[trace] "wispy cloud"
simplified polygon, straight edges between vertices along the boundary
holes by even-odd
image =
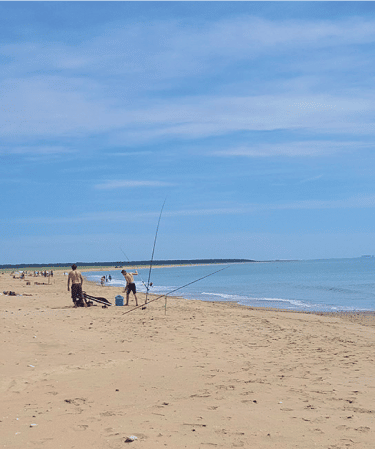
[[[371,91],[361,93],[368,98],[324,95],[310,95],[299,96],[294,93],[283,92],[273,95],[235,96],[192,96],[175,99],[155,100],[150,99],[147,105],[115,104],[107,100],[93,98],[87,89],[65,92],[53,89],[46,78],[45,83],[40,80],[20,81],[12,95],[4,94],[3,101],[13,104],[11,111],[0,111],[0,133],[4,136],[30,136],[35,138],[65,136],[95,135],[111,132],[111,139],[130,144],[169,137],[179,137],[187,139],[221,135],[238,131],[289,130],[299,129],[325,133],[337,132],[348,133],[373,133],[375,128],[371,118],[375,111],[375,96]],[[45,99],[36,109],[35,104],[39,102],[41,97]]]
[[[343,199],[335,200],[310,200],[294,201],[286,203],[240,204],[235,207],[227,208],[200,209],[182,210],[171,212],[166,212],[165,215],[174,216],[205,215],[232,215],[252,213],[269,210],[296,210],[319,209],[373,208],[375,207],[375,195],[369,195],[367,196],[355,196]]]
[[[309,64],[310,58],[302,58],[300,69],[296,74],[295,60],[287,55],[294,50],[306,53],[319,49],[371,43],[375,41],[375,20],[359,18],[338,20],[268,20],[250,16],[208,22],[191,23],[187,26],[177,20],[165,22],[156,20],[144,25],[131,23],[124,27],[117,23],[109,24],[104,31],[73,46],[61,42],[6,44],[0,46],[0,53],[7,58],[2,64],[4,76],[0,86],[2,97],[0,112],[0,135],[10,137],[76,136],[90,134],[111,133],[111,138],[133,143],[175,137],[196,138],[250,130],[311,130],[324,132],[361,133],[374,133],[373,119],[375,99],[371,84],[356,91],[341,88],[340,94],[328,94],[321,79],[313,86],[309,86],[304,75],[311,74],[310,66],[304,70],[302,64]],[[233,64],[275,54],[285,55],[276,64],[282,64],[283,79],[278,81],[271,94],[265,94],[274,79],[260,85],[256,93],[221,95],[216,92],[205,95],[175,96],[161,100],[159,96],[150,96],[148,92],[167,92],[184,79],[192,83],[199,76],[222,74]],[[340,59],[340,77],[335,77],[336,83],[341,82],[342,74],[360,63],[358,52],[353,52],[354,64],[349,53]],[[337,74],[337,67],[332,64],[331,71]],[[363,61],[368,61],[368,55],[363,55]]]
[[[62,42],[52,43],[29,42],[20,44],[3,44],[0,48],[0,53],[8,58],[7,71],[12,75],[16,72],[30,73],[41,69],[69,72],[73,70],[88,71],[94,70],[111,75],[135,74],[141,77],[152,75],[156,78],[168,78],[210,70],[212,65],[229,65],[235,60],[248,60],[266,52],[281,51],[287,48],[319,49],[351,44],[368,44],[375,41],[375,20],[361,17],[337,20],[272,20],[244,14],[239,17],[233,17],[214,21],[178,20],[151,20],[144,24],[112,22],[100,33],[83,40],[73,47]]]
[[[342,209],[365,208],[375,208],[375,195],[362,196],[358,195],[359,196],[355,196],[343,199],[335,200],[305,200],[279,204],[265,204],[259,207],[262,209],[269,210],[304,210],[312,209],[310,210],[319,209]]]
[[[142,156],[152,154],[152,151],[146,150],[138,150],[140,151],[136,151],[116,152],[106,152],[106,155],[109,157],[119,157],[138,156]]]
[[[109,222],[129,222],[147,220],[151,218],[157,217],[160,212],[134,212],[109,211],[105,212],[96,212],[86,213],[62,217],[54,216],[56,217],[50,217],[46,216],[14,218],[0,220],[0,223],[8,225],[11,223],[25,225],[63,225],[75,223],[96,222],[100,222],[104,221]]]
[[[164,187],[174,185],[167,182],[157,181],[153,181],[131,180],[111,180],[106,182],[95,185],[95,188],[103,190],[106,189],[117,189],[128,188],[149,187]]]
[[[0,145],[0,155],[1,153],[5,154],[37,156],[39,155],[43,156],[47,156],[63,154],[74,153],[74,149],[65,146],[53,145],[34,145],[30,146],[24,145],[16,146],[18,145]]]
[[[295,93],[280,93],[276,95],[240,96],[198,96],[166,101],[148,105],[147,109],[134,111],[126,116],[130,119],[125,130],[114,131],[115,135],[119,132],[120,141],[129,138],[131,142],[148,140],[167,137],[196,138],[221,135],[238,131],[293,130],[313,130],[317,132],[327,133],[340,131],[344,133],[365,132],[373,133],[374,125],[368,118],[364,119],[364,114],[370,117],[375,109],[370,99],[336,97],[324,96],[319,97],[310,95],[298,97]],[[373,96],[369,91],[368,96]]]
[[[366,142],[350,141],[340,142],[334,141],[317,140],[313,141],[288,142],[284,143],[267,143],[255,144],[251,146],[240,146],[236,148],[230,148],[223,150],[212,151],[212,155],[224,157],[268,157],[281,156],[285,157],[310,156],[329,156],[340,153],[350,153],[373,148],[372,144]]]
[[[309,183],[310,182],[314,182],[322,178],[324,176],[321,174],[319,175],[315,175],[317,176],[307,178],[300,181],[299,180],[299,184]]]
[[[273,210],[307,210],[338,209],[375,208],[375,193],[374,195],[360,196],[361,195],[335,200],[308,200],[294,201],[283,203],[264,203],[266,204],[255,203],[239,204],[233,207],[201,208],[182,209],[173,211],[165,211],[163,215],[167,217],[209,216],[222,215],[229,215],[252,214],[259,212]],[[62,225],[74,223],[95,222],[138,222],[158,218],[160,211],[149,212],[115,211],[107,211],[105,212],[94,212],[65,217],[38,217],[10,218],[0,220],[0,224],[4,224],[8,225],[13,224],[36,225]]]

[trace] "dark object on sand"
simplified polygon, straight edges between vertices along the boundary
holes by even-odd
[[[95,297],[90,295],[85,292],[82,292],[83,296],[86,301],[86,302],[93,301],[101,304],[105,306],[109,306],[113,305],[105,298],[101,297]]]
[[[12,296],[16,296],[17,294],[15,292],[11,291],[3,291],[4,296],[5,295]]]

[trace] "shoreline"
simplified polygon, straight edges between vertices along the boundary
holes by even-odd
[[[178,299],[182,300],[202,303],[223,305],[225,307],[268,312],[274,312],[334,317],[339,317],[343,319],[361,322],[375,322],[375,310],[353,310],[349,311],[345,310],[331,311],[315,311],[297,310],[272,307],[261,307],[244,305],[234,301],[213,301],[191,298],[187,298],[181,295],[167,296],[169,300]],[[123,293],[124,286],[111,286],[106,284],[102,287],[99,282],[91,281],[84,277],[84,284],[89,284],[99,297],[99,293],[105,291],[111,298],[110,302],[114,305],[114,299],[115,295]],[[23,284],[33,281],[35,285],[53,285],[55,277],[49,278],[45,278],[41,276],[35,277],[29,274],[23,281]],[[90,270],[85,270],[85,272],[108,271],[115,271],[120,269],[109,266],[110,270],[103,270],[99,268]],[[166,294],[149,293],[148,296],[152,299],[158,298],[162,299]],[[56,274],[62,276],[67,281],[65,274],[68,270],[56,270]],[[0,279],[3,281],[5,275],[10,275],[10,272],[0,272]],[[164,266],[153,267],[155,268],[162,268],[177,267],[181,265],[168,265]],[[32,294],[26,293],[16,293],[16,297],[22,296],[32,296]],[[140,299],[145,297],[145,292],[136,292]],[[7,297],[3,293],[3,287],[0,287],[0,296]],[[22,281],[20,278],[10,279],[10,281],[17,281]],[[126,267],[132,269],[138,269],[141,267]],[[25,291],[30,289],[30,286],[26,285],[27,289]],[[131,294],[130,299],[134,301]],[[115,289],[119,290],[115,293]]]
[[[354,316],[359,314],[365,316],[375,316],[375,310],[366,310],[358,309],[348,310],[326,311],[301,310],[281,308],[277,307],[267,307],[246,305],[240,304],[235,301],[214,301],[206,300],[199,298],[188,298],[181,295],[175,296],[187,300],[228,304],[235,304],[240,307],[250,308],[256,310],[275,310],[283,312],[287,312],[322,315],[334,315],[341,315],[345,316],[350,315],[354,315]],[[109,270],[85,270],[84,272],[86,273],[98,271],[118,271],[122,270],[111,266]],[[164,266],[152,267],[154,268],[171,268],[175,267],[188,266],[186,265],[168,265]],[[85,277],[86,282],[89,282],[96,286],[100,286],[100,283],[96,283],[95,281],[90,281]],[[166,296],[153,293],[149,293],[149,296]],[[143,269],[143,267],[139,267],[133,266],[135,267],[126,267],[132,269]],[[105,284],[106,287],[115,288],[124,288],[122,287],[111,286]],[[224,264],[206,264],[209,265],[226,265]],[[175,297],[167,295],[169,298]],[[190,265],[193,266],[198,266],[196,265]]]
[[[205,303],[213,303],[227,305],[233,305],[247,309],[268,311],[268,310],[286,313],[295,313],[310,314],[326,316],[339,316],[345,319],[356,320],[354,321],[363,322],[375,320],[375,310],[356,310],[318,311],[302,310],[288,309],[276,307],[271,307],[251,306],[240,304],[234,301],[212,301],[195,298],[187,298],[181,295],[175,295],[171,296],[167,295],[170,299],[179,298],[188,301],[199,301]],[[87,273],[101,271],[120,271],[125,268],[132,269],[144,269],[148,267],[134,265],[129,267],[121,268],[113,266],[109,267],[78,267],[79,271]],[[169,268],[191,266],[227,265],[221,263],[213,264],[174,265],[159,265],[152,268]],[[91,285],[95,288],[102,288],[98,282],[88,280],[84,275],[85,283]],[[64,274],[71,270],[56,267],[52,270],[57,273]],[[37,279],[44,280],[42,283],[48,284],[48,279],[41,276],[33,277],[31,274],[27,276],[34,280]],[[107,285],[105,284],[103,288],[118,289],[123,290],[124,287]],[[159,297],[161,298],[166,295],[150,293],[147,295],[151,298]],[[17,271],[5,270],[0,270],[0,275],[9,274],[13,272],[17,273]],[[136,292],[139,297],[145,297],[145,292]],[[0,296],[2,295],[3,290],[1,287]],[[113,298],[110,302],[114,303]],[[258,263],[256,261],[250,263]],[[116,294],[124,293],[122,292]]]

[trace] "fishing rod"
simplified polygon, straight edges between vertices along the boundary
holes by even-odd
[[[230,265],[227,266],[209,274],[199,278],[175,289],[170,291],[167,293],[159,296],[149,301],[149,303],[153,302],[163,297],[166,297],[172,293],[173,293],[183,288],[193,284],[203,279],[213,275],[228,268],[229,268]],[[139,305],[134,308],[130,310],[123,313],[123,314],[127,314],[141,307],[143,307],[143,305]]]
[[[146,288],[146,293],[145,304],[149,303],[148,302],[148,298],[149,290],[150,286],[152,286],[152,283],[150,283],[150,279],[151,275],[152,267],[154,256],[155,249],[157,238],[160,222],[166,199],[165,199],[162,206],[159,217],[155,235],[153,249],[151,258],[150,263],[150,265],[148,277]]]

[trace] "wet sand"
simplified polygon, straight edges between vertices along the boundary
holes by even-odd
[[[310,314],[270,309],[253,309],[226,303],[214,303],[172,298],[156,300],[144,310],[138,309],[126,314],[135,304],[131,296],[130,307],[108,307],[73,308],[63,271],[56,271],[53,279],[28,277],[24,280],[14,279],[7,273],[0,275],[0,292],[13,291],[23,296],[0,295],[0,316],[2,321],[0,433],[3,448],[121,448],[125,446],[149,448],[252,448],[303,449],[374,448],[375,393],[374,354],[375,345],[374,314]],[[114,304],[114,298],[123,288],[100,286],[86,282],[84,288],[90,295],[107,297]],[[133,442],[125,443],[130,436],[138,437]]]

